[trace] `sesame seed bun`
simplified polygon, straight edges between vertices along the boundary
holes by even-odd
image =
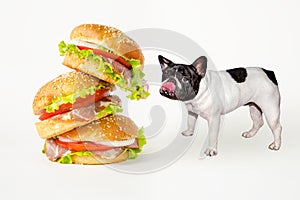
[[[96,142],[103,141],[118,141],[132,139],[138,137],[138,128],[134,122],[129,118],[125,116],[117,114],[119,115],[111,115],[107,116],[83,126],[77,128],[65,133],[59,136],[72,140],[77,141],[92,141]]]
[[[110,49],[116,52],[129,59],[135,59],[140,60],[142,65],[144,62],[144,57],[141,51],[139,46],[136,42],[121,31],[113,27],[103,25],[95,24],[83,24],[78,26],[73,29],[70,35],[70,39],[75,39],[93,43],[98,44],[103,44]]]
[[[110,84],[100,80],[97,78],[87,74],[77,71],[73,71],[68,73],[64,74],[61,75],[47,83],[39,89],[39,90],[34,98],[34,100],[32,106],[34,114],[37,115],[41,114],[41,113],[45,106],[48,106],[55,99],[59,97],[67,96],[75,92],[76,91],[88,88],[92,86],[105,85],[111,88]]]

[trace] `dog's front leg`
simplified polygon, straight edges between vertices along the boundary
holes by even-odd
[[[188,111],[188,122],[187,120],[188,129],[182,132],[182,135],[187,136],[192,136],[194,132],[195,125],[198,117],[198,114],[194,113],[195,112]]]
[[[221,120],[221,116],[219,115],[215,115],[211,117],[207,120],[208,122],[208,146],[206,150],[205,149],[205,154],[208,156],[213,156],[217,155],[217,147],[219,131],[220,124]]]

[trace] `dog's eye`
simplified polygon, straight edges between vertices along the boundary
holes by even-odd
[[[182,80],[182,82],[187,83],[189,82],[189,79],[187,77],[183,77]]]

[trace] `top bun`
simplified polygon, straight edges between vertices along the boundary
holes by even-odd
[[[138,128],[134,122],[128,117],[122,115],[116,114],[118,115],[110,115],[100,119],[92,122],[86,125],[78,127],[70,131],[60,135],[62,137],[77,141],[91,141],[95,142],[104,141],[118,141],[132,139],[138,137]]]
[[[45,106],[49,105],[52,101],[53,100],[59,97],[61,97],[69,95],[75,92],[75,91],[85,89],[92,86],[97,86],[100,84],[110,86],[110,84],[100,80],[97,78],[87,74],[77,71],[73,71],[68,73],[64,74],[61,75],[47,83],[42,87],[40,88],[35,97],[33,103],[33,111],[35,115],[39,115],[44,108]]]
[[[116,52],[129,59],[135,59],[140,60],[142,66],[144,63],[144,57],[139,46],[135,41],[119,30],[115,28],[103,25],[93,24],[83,24],[74,28],[71,33],[70,37],[73,41],[75,39],[93,43],[101,45],[102,44],[108,48]]]

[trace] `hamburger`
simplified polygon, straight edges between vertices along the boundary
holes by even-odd
[[[42,86],[37,93],[33,102],[33,110],[34,114],[39,116],[39,121],[35,123],[37,131],[40,137],[45,139],[44,152],[49,160],[61,163],[88,164],[105,164],[119,162],[131,158],[135,158],[140,151],[145,142],[142,129],[139,130],[133,121],[127,117],[116,114],[122,112],[121,103],[119,97],[112,95],[115,87],[111,83],[105,82],[97,78],[82,72],[77,71],[74,71],[61,75]]]
[[[143,135],[143,129],[138,130],[137,126],[135,124],[130,118],[118,114],[116,115],[110,115],[85,125],[64,133],[55,137],[47,138],[43,150],[49,160],[65,164],[85,164],[90,165],[115,163],[127,160],[128,158],[132,159],[137,157],[137,153],[141,152],[143,146],[146,142],[145,138]]]
[[[150,95],[147,91],[147,85],[143,79],[145,75],[142,71],[143,70],[144,58],[139,46],[135,41],[119,30],[115,28],[103,25],[93,24],[82,24],[73,29],[70,35],[70,41],[66,42],[63,41],[59,43],[60,56],[64,56],[63,64],[73,69],[81,71],[94,76],[109,83],[116,85],[123,90],[129,92],[128,97],[133,100],[137,100],[146,98]]]
[[[116,96],[112,96],[111,94],[114,89],[114,86],[87,74],[80,72],[74,71],[61,75],[47,83],[42,87],[40,88],[35,97],[33,103],[33,110],[34,114],[39,116],[40,121],[36,122],[36,128],[40,137],[43,138],[53,137],[80,126],[84,125],[113,113],[122,112],[120,99]]]

